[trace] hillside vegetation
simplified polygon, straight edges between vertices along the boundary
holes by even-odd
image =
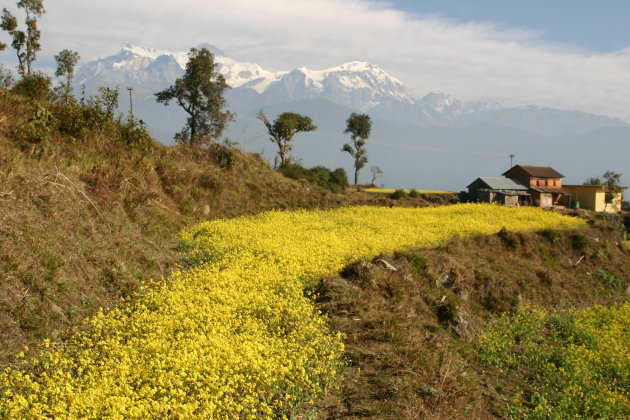
[[[261,158],[215,142],[208,147],[164,146],[152,141],[143,125],[132,118],[115,118],[101,97],[89,98],[80,105],[37,103],[0,89],[0,365],[0,417],[100,418],[105,417],[270,418],[483,418],[504,417],[553,418],[590,417],[621,418],[628,417],[628,291],[630,253],[617,221],[592,216],[587,229],[584,220],[530,208],[509,209],[492,205],[461,205],[420,209],[386,207],[415,207],[452,202],[454,194],[403,193],[399,197],[350,191],[336,194],[309,184],[314,179],[290,180],[270,168]],[[375,203],[381,207],[331,208]],[[317,167],[315,183],[325,185]]]
[[[628,281],[630,277],[630,253],[623,246],[617,225],[596,219],[592,228],[563,231],[542,230],[535,233],[518,233],[502,230],[498,234],[453,240],[436,247],[409,250],[359,261],[346,266],[339,276],[324,276],[318,288],[318,302],[331,321],[331,328],[345,334],[345,355],[348,365],[342,386],[320,406],[320,418],[393,418],[451,419],[532,418],[538,419],[587,418],[623,419],[629,415],[628,376],[630,372]]]
[[[452,237],[492,233],[504,225],[515,231],[576,227],[584,225],[584,221],[531,208],[511,209],[490,205],[460,205],[421,209],[360,207],[321,211],[269,212],[243,218],[205,222],[185,231],[181,236],[180,248],[189,249],[188,270],[175,272],[165,281],[132,302],[90,319],[85,329],[61,343],[45,343],[48,348],[37,358],[20,361],[21,368],[5,371],[0,377],[4,398],[0,411],[6,417],[54,417],[65,413],[73,417],[143,417],[254,418],[258,416],[285,418],[308,412],[337,379],[343,346],[339,335],[331,331],[304,289],[315,285],[319,276],[338,271],[350,261],[413,246],[436,245]]]
[[[0,296],[0,365],[6,365],[23,346],[60,334],[100,308],[116,304],[121,297],[131,296],[146,279],[158,279],[171,270],[179,257],[175,247],[177,234],[182,228],[203,220],[238,216],[272,209],[325,208],[351,204],[428,205],[423,199],[394,202],[353,192],[334,194],[306,183],[291,181],[270,168],[260,157],[218,144],[205,148],[161,145],[150,138],[145,128],[137,120],[115,118],[104,97],[85,98],[82,105],[65,105],[34,101],[0,88]]]

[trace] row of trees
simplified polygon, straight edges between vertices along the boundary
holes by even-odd
[[[7,8],[3,9],[0,21],[0,29],[8,33],[11,39],[11,47],[15,50],[18,61],[17,71],[21,78],[17,86],[19,91],[37,99],[42,99],[50,90],[52,82],[48,76],[42,73],[33,71],[33,65],[41,48],[40,40],[41,32],[38,26],[38,21],[45,12],[43,0],[21,0],[15,5],[25,13],[24,30],[20,26],[18,20]],[[61,84],[55,88],[54,93],[62,102],[67,104],[73,101],[72,86],[75,68],[80,58],[77,52],[65,49],[54,57],[57,64],[55,75],[62,80]],[[3,85],[9,85],[9,75],[4,75]],[[7,44],[0,42],[0,50],[6,49]]]
[[[188,115],[186,126],[174,136],[177,143],[198,146],[207,145],[214,139],[220,138],[225,128],[234,118],[234,114],[224,109],[226,102],[223,93],[229,88],[223,76],[217,72],[213,54],[205,48],[198,49],[192,48],[189,54],[189,59],[183,76],[177,79],[173,85],[155,94],[156,101],[167,106],[174,100]],[[293,138],[298,133],[315,131],[317,128],[310,117],[290,112],[281,113],[272,123],[261,110],[256,116],[265,126],[272,142],[278,147],[278,155],[280,159],[280,167],[285,167],[290,161],[290,152],[293,146]],[[358,185],[358,174],[368,161],[366,143],[371,133],[371,120],[368,115],[353,113],[347,120],[345,134],[350,134],[351,141],[343,146],[342,151],[349,153],[354,160],[354,183]],[[377,173],[382,174],[379,168]]]

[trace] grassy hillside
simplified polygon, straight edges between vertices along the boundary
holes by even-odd
[[[23,346],[47,337],[54,337],[102,307],[106,307],[133,293],[145,278],[159,278],[170,270],[178,259],[175,235],[184,227],[203,220],[251,214],[266,210],[341,206],[346,204],[427,205],[426,199],[390,200],[352,192],[336,194],[308,184],[289,180],[270,168],[260,157],[216,144],[206,150],[161,145],[150,138],[144,128],[135,121],[115,121],[99,101],[89,99],[83,107],[34,102],[0,88],[0,343],[0,365],[6,364]]]
[[[610,305],[627,302],[630,273],[630,252],[623,247],[619,231],[597,220],[593,228],[571,231],[542,231],[535,233],[517,233],[506,231],[495,235],[454,240],[438,247],[412,250],[357,262],[346,267],[339,276],[323,278],[318,289],[320,306],[331,318],[331,328],[344,332],[348,365],[342,387],[321,406],[320,418],[415,418],[438,419],[532,418],[622,418],[630,412],[627,378],[630,371],[628,316],[621,318],[617,327],[612,323],[613,315],[604,314],[597,330],[610,331],[611,338],[602,338],[573,324],[572,310],[587,308],[595,304]],[[597,357],[600,362],[585,366],[594,373],[590,378],[572,371],[569,356],[584,343],[591,343],[581,353],[580,360]],[[533,314],[550,314],[533,322],[528,307],[539,307]],[[602,395],[612,395],[607,387],[617,390],[615,396],[603,404]],[[607,373],[600,376],[602,361]],[[514,314],[500,319],[501,313]]]

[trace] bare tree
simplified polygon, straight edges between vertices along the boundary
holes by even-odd
[[[372,177],[371,184],[375,184],[376,179],[383,176],[383,172],[380,167],[375,165],[370,168],[371,174],[372,172]]]

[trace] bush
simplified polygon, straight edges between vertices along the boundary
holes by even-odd
[[[35,72],[29,76],[26,76],[16,83],[13,89],[14,93],[39,101],[42,101],[47,99],[51,93],[52,81],[50,77],[41,72]]]
[[[416,189],[412,189],[409,193],[409,196],[413,198],[415,198],[419,196],[419,194],[417,190]]]
[[[122,141],[128,144],[140,142],[149,135],[143,122],[137,121],[132,117],[128,117],[125,122],[115,118],[115,111],[118,105],[118,90],[101,87],[96,95],[92,96],[86,95],[84,91],[78,104],[56,104],[53,112],[59,121],[58,128],[60,132],[79,139],[89,132],[93,136],[94,131],[101,132],[110,131],[124,126],[121,133]]]
[[[347,174],[343,168],[338,168],[333,171],[323,166],[319,165],[309,169],[295,163],[289,163],[279,168],[279,172],[289,178],[297,180],[302,180],[337,193],[343,192],[344,188],[348,186]]]
[[[213,150],[216,162],[223,169],[231,169],[234,164],[234,157],[233,152],[229,149],[231,147],[216,143],[211,144],[211,149]]]
[[[141,148],[145,148],[153,142],[143,120],[136,120],[130,113],[125,122],[120,122],[120,136],[122,141],[128,146],[140,146]]]
[[[398,189],[389,195],[390,200],[391,199],[392,199],[396,200],[405,197],[406,195],[405,191],[402,189]]]
[[[590,245],[590,241],[588,237],[585,235],[581,233],[578,232],[571,235],[571,237],[572,247],[576,250],[577,250],[581,251],[585,249]]]

